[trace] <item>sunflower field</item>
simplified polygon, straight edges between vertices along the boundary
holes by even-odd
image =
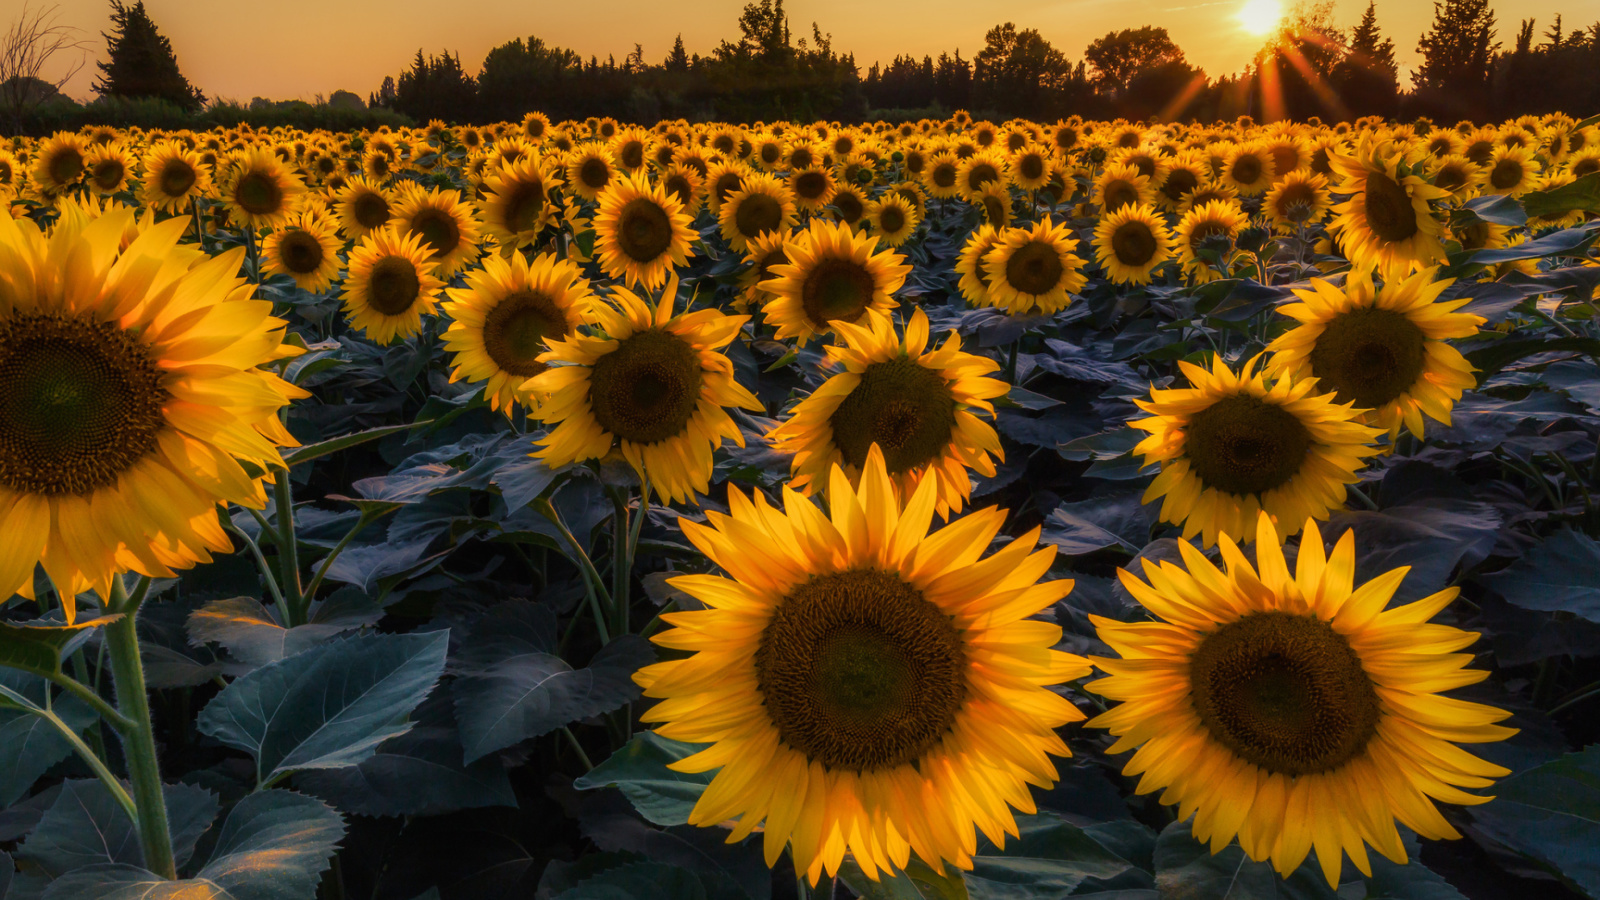
[[[1493,124],[1025,122],[798,123],[554,122],[535,112],[521,122],[360,132],[114,130],[0,141],[0,584],[0,900],[787,900],[1483,899],[1600,897],[1600,122],[1552,115]]]

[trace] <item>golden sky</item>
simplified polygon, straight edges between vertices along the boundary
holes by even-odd
[[[737,35],[736,20],[745,0],[603,0],[577,3],[544,0],[286,0],[144,0],[152,19],[171,41],[184,74],[210,97],[246,101],[255,96],[308,99],[345,88],[366,97],[384,78],[404,68],[417,50],[458,52],[464,67],[475,75],[487,50],[514,37],[536,35],[551,44],[622,61],[637,40],[650,61],[659,63],[680,31],[690,53],[709,54],[720,40]],[[987,29],[1005,20],[1036,30],[1075,61],[1089,42],[1109,31],[1149,24],[1166,27],[1192,63],[1214,76],[1241,70],[1262,40],[1238,14],[1248,5],[1255,11],[1278,0],[1038,0],[786,0],[793,36],[809,35],[814,19],[838,50],[852,50],[862,68],[900,53],[933,54],[958,48],[968,60],[981,48]],[[1536,16],[1541,34],[1559,10],[1568,14],[1568,29],[1600,18],[1600,0],[1496,0],[1500,41],[1512,43],[1518,18]],[[92,60],[67,86],[68,94],[87,99],[97,72],[91,62],[104,57],[109,4],[103,0],[58,0],[62,22],[79,28],[91,47]],[[1379,0],[1379,27],[1395,42],[1403,71],[1416,61],[1415,43],[1432,18],[1433,0]],[[1366,0],[1336,0],[1335,23],[1348,28],[1358,20]],[[8,25],[17,4],[8,1],[0,26]]]

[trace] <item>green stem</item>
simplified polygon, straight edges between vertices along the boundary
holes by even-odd
[[[136,723],[123,715],[91,689],[75,679],[65,675],[49,675],[49,680],[80,699],[92,708],[107,722],[120,732],[126,732],[136,727]]]
[[[114,798],[134,822],[138,822],[137,808],[121,782],[107,767],[100,755],[94,752],[69,725],[52,711],[44,709],[29,709],[28,712],[49,722],[69,743],[105,786]]]
[[[1363,491],[1355,485],[1347,485],[1347,491],[1361,502],[1365,509],[1374,511],[1379,509],[1378,505]]]
[[[563,726],[561,730],[569,742],[572,748],[577,754],[587,770],[592,771],[595,767],[593,763],[569,727]]]
[[[296,535],[293,513],[293,503],[289,472],[285,470],[279,473],[274,485],[275,514],[278,528],[277,537],[280,572],[279,582],[292,618],[284,623],[286,627],[293,627],[303,623],[306,601],[301,586]]]
[[[125,756],[137,812],[136,817],[147,870],[169,880],[177,877],[149,705],[136,628],[138,606],[130,601],[119,576],[113,580],[108,608],[125,615],[104,627],[104,636],[108,649],[119,707],[132,726],[122,733]]]
[[[628,607],[632,566],[632,556],[630,544],[631,527],[628,498],[624,492],[614,492],[613,496],[614,510],[613,533],[612,632],[618,634],[628,633],[629,613]]]
[[[319,567],[311,581],[304,589],[307,607],[315,596],[317,591],[333,563],[359,533],[384,513],[371,514],[366,510],[362,510],[358,522],[335,546]]]
[[[532,508],[552,523],[571,548],[590,588],[590,594],[603,644],[609,642],[610,638],[602,608],[611,606],[611,597],[606,589],[604,580],[579,542],[561,518],[559,513],[548,499],[540,498],[531,502]]]
[[[265,580],[281,617],[287,627],[290,616],[290,611],[272,570],[257,542],[246,533],[229,522],[224,522],[224,528],[242,539],[250,549]]]
[[[1548,710],[1546,714],[1553,714],[1590,698],[1600,696],[1600,682],[1596,682],[1569,694],[1558,703]]]

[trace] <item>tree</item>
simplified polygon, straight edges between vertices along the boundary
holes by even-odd
[[[1140,28],[1111,32],[1091,43],[1084,53],[1084,59],[1094,70],[1094,83],[1101,92],[1113,96],[1122,93],[1136,74],[1143,70],[1185,61],[1184,54],[1171,39],[1165,28],[1146,26]]]
[[[1376,21],[1374,0],[1370,0],[1361,20],[1351,33],[1347,55],[1335,71],[1334,84],[1351,114],[1357,116],[1371,115],[1392,116],[1396,113],[1399,93],[1398,72],[1392,40],[1381,36]]]
[[[676,38],[671,52],[663,64],[663,68],[669,71],[680,72],[686,72],[690,69],[689,59],[685,49],[681,33],[679,33]]]
[[[111,0],[113,33],[103,35],[107,40],[108,60],[97,65],[103,74],[93,87],[100,96],[130,98],[145,97],[165,100],[189,112],[197,111],[206,103],[203,93],[188,82],[181,73],[169,40],[161,34],[147,14],[142,0],[137,0],[131,7],[121,0]]]
[[[1418,51],[1423,59],[1412,77],[1417,89],[1462,100],[1483,96],[1488,86],[1492,59],[1500,44],[1495,39],[1494,12],[1488,8],[1488,0],[1444,0],[1434,4],[1435,17],[1430,30],[1419,39]]]
[[[450,121],[472,120],[475,116],[478,89],[475,80],[462,69],[458,56],[453,56],[447,51],[436,57],[425,57],[419,48],[410,70],[403,72],[398,80],[393,108],[420,121],[435,119]]]
[[[23,131],[23,122],[39,104],[59,94],[60,90],[85,64],[83,56],[58,80],[51,82],[41,77],[46,67],[57,55],[76,49],[85,54],[88,46],[77,37],[77,29],[57,23],[60,11],[58,6],[34,8],[25,2],[16,21],[0,40],[0,106],[11,119],[16,132]]]
[[[1038,116],[1044,111],[1046,97],[1053,98],[1072,77],[1073,69],[1061,52],[1053,47],[1034,29],[1017,30],[1013,23],[1008,22],[990,29],[986,36],[986,46],[974,59],[973,77],[975,102],[1008,115]]]

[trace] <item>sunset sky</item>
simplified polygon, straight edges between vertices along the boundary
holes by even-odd
[[[575,3],[481,0],[456,3],[433,0],[276,0],[264,3],[218,2],[214,0],[145,0],[148,12],[173,45],[185,75],[209,96],[246,101],[255,96],[308,99],[342,88],[366,96],[387,76],[404,68],[417,49],[458,52],[465,68],[475,75],[488,49],[515,37],[537,35],[552,44],[621,61],[637,40],[650,61],[659,63],[680,31],[689,52],[705,54],[737,32],[736,20],[745,0],[694,0],[688,3],[635,0]],[[900,53],[922,54],[959,49],[968,60],[981,48],[987,28],[1007,20],[1036,29],[1072,60],[1080,58],[1087,43],[1109,31],[1148,24],[1166,27],[1192,63],[1214,76],[1237,71],[1246,64],[1271,26],[1279,0],[1006,0],[997,3],[966,0],[786,0],[793,36],[809,35],[813,19],[832,37],[835,49],[853,51],[862,69]],[[1498,0],[1499,40],[1512,43],[1518,18],[1535,16],[1541,34],[1557,12],[1565,12],[1569,30],[1600,17],[1598,0]],[[1395,41],[1402,70],[1415,64],[1417,39],[1432,18],[1432,0],[1378,0],[1379,28]],[[104,57],[109,4],[104,0],[59,0],[62,22],[80,28],[95,61]],[[1354,24],[1366,6],[1365,0],[1336,0],[1335,21],[1344,28]],[[87,100],[97,71],[90,63],[67,86],[68,94]],[[2,25],[9,25],[19,4],[7,2]]]

